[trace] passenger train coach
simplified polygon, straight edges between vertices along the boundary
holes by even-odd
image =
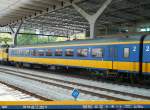
[[[72,41],[58,42],[52,43],[48,45],[21,47],[9,48],[8,58],[9,62],[21,63],[36,64],[48,65],[48,66],[52,65],[69,67],[82,68],[92,69],[98,71],[113,71],[121,73],[139,74],[142,75],[142,74],[149,75],[150,73],[150,36],[142,35],[144,36],[139,36],[133,37],[135,36],[129,36],[122,38],[103,38],[91,40],[82,40]]]

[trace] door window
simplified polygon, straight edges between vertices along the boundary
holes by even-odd
[[[124,58],[129,58],[130,50],[129,48],[124,48]]]

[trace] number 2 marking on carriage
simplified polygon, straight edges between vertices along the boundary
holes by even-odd
[[[136,46],[134,46],[133,49],[134,53],[136,50]]]
[[[146,46],[146,50],[147,52],[150,51],[150,46]]]

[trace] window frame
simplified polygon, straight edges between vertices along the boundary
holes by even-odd
[[[45,56],[45,49],[43,48],[38,48],[37,50],[36,48],[36,53],[37,55],[35,56],[40,56],[40,57]],[[39,55],[40,52],[41,49],[43,51],[41,56],[40,53]]]
[[[54,56],[59,57],[63,56],[63,49],[61,48],[56,48],[54,52]],[[59,56],[56,52],[57,50],[61,50],[61,54]]]
[[[76,56],[78,57],[85,58],[83,57],[88,57],[90,52],[89,53],[89,48],[77,48],[76,51]],[[82,56],[78,54],[78,50],[81,49],[87,49],[87,55],[86,56]]]
[[[74,52],[75,54],[74,50],[76,49],[70,48],[66,48],[65,50],[65,54],[63,54],[67,57],[74,57]],[[72,55],[67,55],[67,51],[68,49],[72,50]]]
[[[91,57],[94,58],[104,58],[105,54],[105,48],[101,47],[93,47],[95,48],[91,48]],[[93,56],[93,50],[96,49],[101,49],[102,51],[102,56],[100,57]]]
[[[53,56],[53,52],[51,48],[47,49],[45,49],[45,55],[46,57]],[[48,50],[50,50],[51,54],[49,55],[47,54]]]
[[[32,57],[33,55],[33,57],[37,56],[37,50],[34,48],[33,47],[30,51],[32,52],[30,53]]]
[[[123,58],[128,59],[130,56],[130,48],[128,47],[124,47],[123,50]],[[125,54],[126,55],[125,49],[128,49],[128,56],[126,58]]]

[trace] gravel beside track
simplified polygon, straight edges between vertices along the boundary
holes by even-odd
[[[31,94],[26,93],[28,92],[17,90],[19,89],[14,88],[14,87],[7,84],[3,83],[0,82],[0,101],[38,101],[42,98],[36,97],[35,97]]]
[[[99,82],[95,81],[88,81],[81,79],[74,78],[62,76],[57,74],[58,75],[48,73],[44,73],[31,70],[23,69],[18,69],[9,67],[0,67],[0,71],[4,74],[11,75],[15,75],[15,77],[20,77],[25,78],[39,82],[44,84],[53,86],[64,89],[69,90],[70,95],[73,88],[77,88],[81,93],[81,94],[88,95],[86,96],[91,95],[90,100],[92,99],[93,100],[149,100],[150,98],[149,94],[141,94],[142,93],[149,93],[150,91],[149,89],[139,89],[141,88],[123,86],[119,85],[111,85]],[[142,92],[135,92],[133,91],[136,90],[138,89]],[[118,86],[119,89],[115,90],[114,87],[117,86]],[[122,91],[124,87],[125,90],[126,88],[126,91]],[[128,88],[132,88],[132,90],[128,90]],[[81,98],[81,100],[87,99],[85,98]],[[92,84],[97,83],[94,85]],[[73,100],[70,98],[69,98],[69,99]],[[59,100],[62,98],[58,99]],[[53,91],[55,91],[54,89]],[[57,89],[56,91],[58,91]],[[137,93],[141,93],[139,94]],[[104,86],[105,85],[107,86]],[[111,89],[110,87],[111,86]]]

